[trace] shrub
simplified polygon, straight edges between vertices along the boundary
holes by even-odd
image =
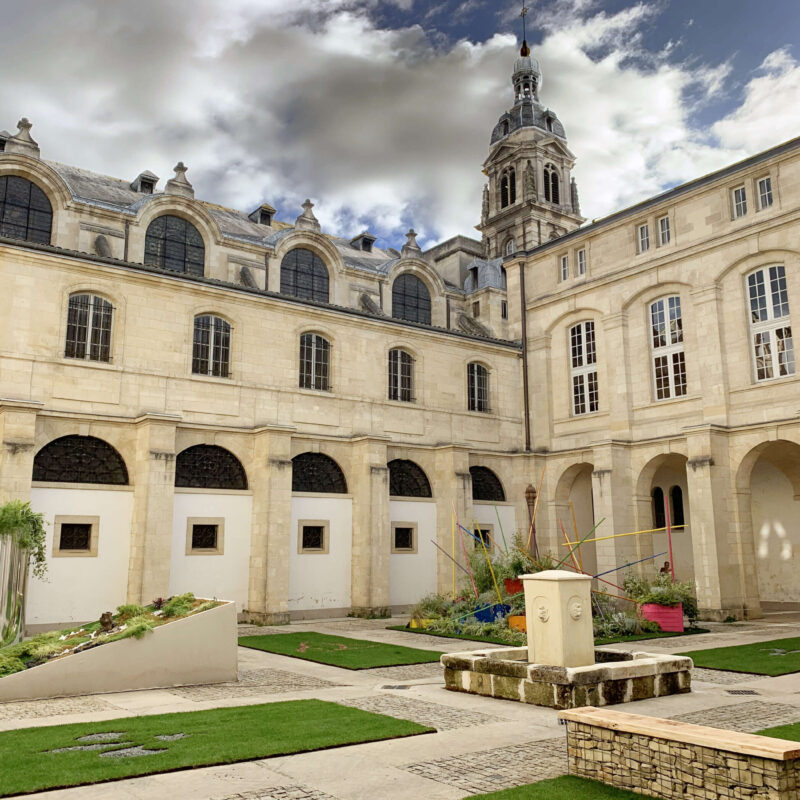
[[[129,619],[135,617],[140,616],[146,613],[145,609],[141,606],[137,604],[126,604],[118,607],[116,615],[118,622],[124,622]]]
[[[193,593],[189,592],[171,598],[163,604],[162,611],[165,618],[180,616],[184,616],[192,610],[195,599]]]
[[[652,582],[639,576],[628,574],[623,581],[623,586],[629,597],[641,605],[649,603],[672,607],[682,604],[684,613],[692,625],[696,622],[698,615],[697,601],[691,585],[687,582],[673,581],[668,574],[659,573]]]
[[[32,565],[32,574],[38,578],[43,578],[47,571],[44,521],[43,514],[33,512],[30,503],[17,500],[11,500],[0,507],[0,537],[11,537],[19,548],[28,552]]]
[[[21,659],[3,654],[0,654],[0,677],[22,671],[26,668],[26,664]]]

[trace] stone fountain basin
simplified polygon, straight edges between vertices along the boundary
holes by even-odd
[[[691,691],[692,660],[688,657],[639,652],[595,649],[595,664],[579,667],[559,667],[528,662],[528,647],[480,650],[442,655],[441,662],[444,668],[446,689],[561,709],[616,704]]]

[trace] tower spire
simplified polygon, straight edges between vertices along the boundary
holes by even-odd
[[[526,57],[530,55],[530,49],[528,46],[526,38],[526,17],[530,9],[525,6],[523,1],[523,4],[520,16],[522,20],[523,34],[523,40],[520,52],[520,57]]]

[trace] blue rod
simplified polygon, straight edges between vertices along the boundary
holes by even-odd
[[[625,568],[642,562],[648,560],[654,559],[661,556],[666,554],[666,550],[662,553],[656,554],[636,561],[625,564],[621,566],[598,574],[591,577],[596,578],[618,571]]]

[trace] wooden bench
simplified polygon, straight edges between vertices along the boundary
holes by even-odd
[[[566,721],[570,773],[621,788],[661,798],[688,800],[796,800],[800,797],[800,742],[796,742],[594,707],[559,712],[559,718]]]

